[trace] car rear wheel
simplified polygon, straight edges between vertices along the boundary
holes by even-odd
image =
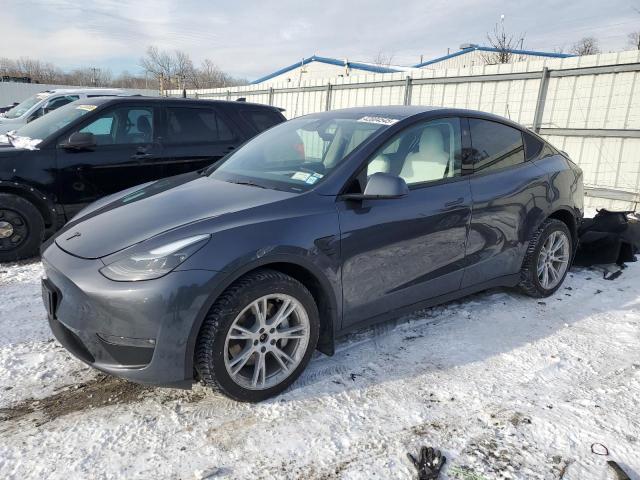
[[[573,243],[568,227],[562,222],[555,219],[547,219],[540,227],[531,240],[526,254],[521,273],[520,288],[529,295],[538,298],[550,296],[561,286],[568,272],[573,255]]]
[[[211,308],[202,326],[196,346],[195,364],[200,378],[207,385],[236,400],[254,402],[263,400],[279,393],[288,387],[304,370],[316,346],[319,332],[319,319],[316,305],[310,292],[297,280],[278,271],[264,269],[249,274],[235,283],[220,296]]]
[[[0,193],[0,262],[8,262],[31,257],[37,254],[44,235],[44,221],[39,211],[33,204],[21,197],[12,194]]]

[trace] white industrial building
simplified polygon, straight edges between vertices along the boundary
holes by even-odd
[[[499,63],[494,59],[501,50],[491,47],[487,47],[474,44],[463,44],[458,51],[414,65],[413,68],[441,69],[456,68],[463,68],[481,65]],[[531,60],[538,60],[548,58],[565,58],[573,56],[569,54],[513,49],[508,52],[512,55],[508,63],[513,63]]]
[[[411,70],[411,67],[395,66],[384,66],[363,62],[352,62],[344,58],[344,60],[313,55],[298,62],[288,66],[255,80],[250,84],[261,84],[268,85],[290,83],[297,85],[302,81],[350,76],[371,73],[392,73]]]
[[[466,44],[461,46],[459,51],[414,65],[409,66],[391,65],[381,65],[365,62],[357,62],[314,55],[264,76],[250,83],[270,86],[288,84],[297,86],[304,82],[311,80],[345,77],[375,73],[387,73],[410,72],[416,69],[434,69],[461,68],[496,63],[493,58],[500,50],[490,47],[486,47],[473,44]],[[512,55],[509,63],[545,58],[564,58],[572,56],[567,54],[521,50],[511,50]]]

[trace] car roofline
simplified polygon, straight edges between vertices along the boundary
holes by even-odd
[[[103,103],[108,103],[141,102],[174,104],[178,105],[182,104],[187,105],[222,105],[233,106],[237,108],[245,107],[276,110],[281,112],[285,110],[275,106],[252,102],[211,99],[200,99],[156,96],[130,95],[126,96],[115,96],[95,97],[87,99],[81,99],[77,101],[88,102],[98,99]]]

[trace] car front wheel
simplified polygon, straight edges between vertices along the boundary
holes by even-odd
[[[8,262],[28,258],[36,255],[43,239],[45,226],[42,216],[37,208],[27,200],[14,194],[0,193],[0,262]]]
[[[317,308],[312,295],[299,281],[278,271],[263,269],[249,274],[237,281],[220,296],[211,308],[202,326],[196,346],[195,363],[200,379],[207,385],[238,401],[257,402],[278,394],[289,386],[304,370],[316,346],[319,332],[319,320]]]
[[[564,222],[554,219],[547,219],[540,227],[531,240],[522,266],[520,287],[528,295],[540,298],[552,295],[562,284],[568,272],[573,255],[573,244],[569,230]]]

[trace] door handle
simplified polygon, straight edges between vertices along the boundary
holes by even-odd
[[[140,160],[149,159],[154,157],[155,156],[149,153],[139,152],[135,153],[130,158],[134,160]]]
[[[459,205],[463,203],[464,202],[464,198],[462,197],[458,198],[458,199],[451,201],[445,203],[445,207],[450,207]]]

